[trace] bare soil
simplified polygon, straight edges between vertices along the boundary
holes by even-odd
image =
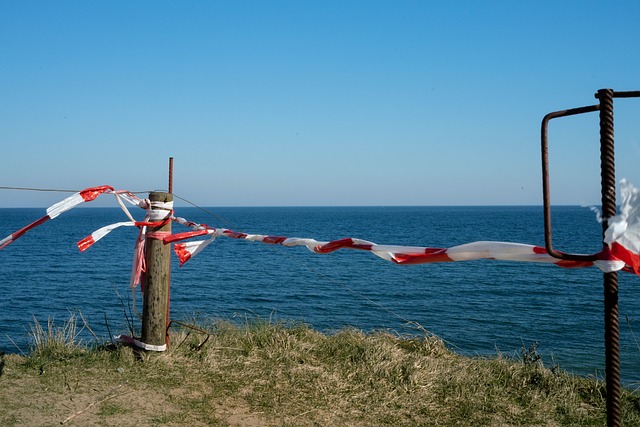
[[[66,373],[55,372],[55,378],[63,380],[52,382],[47,369],[27,371],[21,366],[26,361],[23,357],[15,355],[4,356],[4,364],[0,381],[0,424],[4,426],[51,426],[56,425],[75,426],[126,426],[171,425],[252,427],[273,425],[259,413],[251,411],[243,401],[232,396],[225,396],[205,402],[210,406],[206,420],[199,419],[201,415],[192,413],[179,402],[186,394],[191,394],[190,398],[198,398],[192,394],[198,392],[179,386],[145,386],[131,380],[125,370],[106,373],[79,371],[68,365]]]

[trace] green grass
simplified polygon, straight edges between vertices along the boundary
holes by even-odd
[[[56,425],[81,410],[69,423],[104,425],[143,425],[344,426],[421,426],[442,425],[477,426],[606,425],[605,385],[599,380],[572,376],[557,369],[549,370],[535,357],[535,347],[516,359],[498,355],[491,358],[467,358],[452,352],[436,337],[406,338],[387,332],[364,333],[350,328],[333,334],[322,334],[304,325],[248,320],[243,323],[215,322],[204,327],[210,334],[208,341],[201,346],[206,336],[191,329],[172,328],[172,344],[167,352],[160,354],[140,354],[127,347],[107,348],[80,344],[71,325],[34,327],[33,333],[38,337],[30,355],[5,357],[5,368],[0,380],[0,425]],[[624,425],[640,425],[640,397],[637,392],[623,389],[622,408]]]

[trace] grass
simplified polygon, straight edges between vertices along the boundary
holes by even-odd
[[[31,351],[27,360],[31,365],[41,363],[41,367],[48,361],[71,356],[77,353],[81,353],[88,347],[78,338],[82,330],[78,328],[76,315],[72,312],[70,318],[61,325],[57,325],[53,319],[49,318],[45,329],[34,316],[34,322],[30,327]]]
[[[469,358],[452,353],[437,337],[405,338],[386,331],[370,333],[349,329],[332,334],[322,334],[304,325],[248,320],[240,325],[218,321],[201,327],[211,335],[203,346],[206,335],[191,329],[172,328],[172,345],[167,352],[160,354],[140,354],[127,347],[97,347],[77,342],[76,320],[72,319],[59,327],[50,322],[45,329],[36,323],[32,331],[34,345],[28,357],[4,356],[4,371],[0,379],[0,425],[43,425],[64,424],[91,425],[337,426],[479,426],[602,425],[606,424],[605,385],[598,380],[571,376],[557,369],[549,370],[535,356],[535,348],[524,350],[519,360],[496,355],[492,358]],[[624,389],[622,399],[623,425],[640,425],[640,394]]]

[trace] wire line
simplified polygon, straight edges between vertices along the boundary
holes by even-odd
[[[4,186],[0,186],[0,190],[12,190],[27,191],[50,192],[58,192],[73,193],[81,191],[81,190],[58,189],[33,188],[29,187],[20,187]]]
[[[0,190],[12,190],[25,191],[48,192],[73,193],[77,193],[83,190],[69,189],[62,189],[42,188],[24,187],[4,186],[0,186]],[[147,193],[153,192],[145,190],[146,191],[130,191],[134,194]]]
[[[174,193],[172,193],[173,197],[181,200],[187,203],[205,213],[213,217],[218,219],[232,228],[236,228],[235,227],[231,222],[220,216],[211,211],[204,208],[185,198],[179,196]]]
[[[299,263],[310,272],[315,274],[323,279],[348,291],[358,298],[362,299],[397,318],[428,336],[437,336],[429,331],[417,322],[413,321],[378,302],[370,298],[330,276],[324,273],[304,260],[295,259],[287,252],[285,248],[279,245],[265,245],[277,251],[294,262]],[[173,193],[173,196],[189,204],[205,213],[222,221],[228,224],[235,229],[235,226],[225,219],[207,209],[203,208],[192,202]],[[453,344],[439,337],[438,338],[452,347],[458,347]]]

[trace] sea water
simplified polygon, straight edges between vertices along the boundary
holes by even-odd
[[[322,256],[301,247],[290,248],[221,237],[181,268],[173,255],[171,279],[171,318],[192,323],[220,318],[241,322],[251,318],[305,322],[314,328],[329,333],[349,326],[368,331],[386,329],[402,335],[420,335],[424,329],[442,338],[452,350],[465,355],[519,355],[520,350],[535,344],[546,365],[556,365],[574,374],[604,377],[603,275],[597,268],[565,269],[553,265],[489,260],[403,266],[385,261],[367,252],[344,250]],[[137,229],[128,227],[116,230],[82,254],[74,244],[103,225],[128,220],[118,208],[79,207],[43,224],[0,251],[0,352],[27,352],[30,344],[28,332],[35,319],[44,326],[50,318],[61,324],[73,313],[81,314],[99,339],[108,339],[110,334],[127,333],[131,301],[129,279]],[[352,236],[377,243],[445,248],[482,239],[544,245],[543,214],[541,206],[503,206],[495,207],[316,207],[176,208],[176,215],[192,221],[249,233],[309,238],[325,241]],[[619,273],[621,377],[626,385],[640,386],[640,348],[635,336],[640,334],[640,277]],[[601,226],[588,208],[573,206],[553,207],[553,240],[555,249],[576,253],[597,253],[601,245]],[[44,209],[0,209],[0,238],[43,216]],[[90,341],[94,338],[85,329],[82,338]],[[174,223],[174,231],[187,230]]]

